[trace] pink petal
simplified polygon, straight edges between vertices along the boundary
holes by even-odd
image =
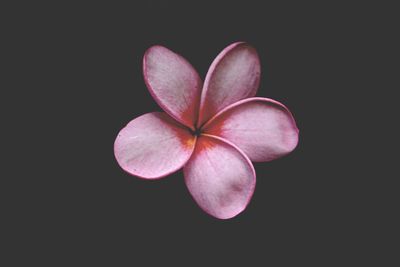
[[[145,114],[133,120],[124,128],[119,133],[115,141],[114,148],[114,153],[118,163],[125,171],[133,175],[148,179],[154,179],[163,177],[180,169],[187,161],[190,157],[194,149],[195,143],[195,138],[185,129],[177,123],[165,113],[156,112]]]
[[[276,101],[265,98],[250,98],[238,102],[228,107],[212,118],[204,127],[203,131],[208,134],[216,135],[224,138],[230,141],[236,145],[253,161],[269,161],[287,154],[293,150],[297,145],[299,132],[294,119],[289,110],[282,104]]]
[[[254,96],[258,88],[260,75],[260,64],[257,52],[253,47],[245,43],[238,42],[226,47],[216,58],[211,65],[208,72],[205,80],[201,99],[198,126],[200,126],[219,111],[225,107],[237,101],[245,98]]]
[[[197,203],[204,211],[213,216],[220,219],[226,219],[231,218],[243,211],[249,202],[254,191],[256,179],[254,168],[248,158],[236,147],[232,144],[218,137],[206,136],[199,136],[194,153],[184,168],[185,182],[191,194]]]
[[[143,70],[145,82],[152,96],[163,109],[170,115],[178,121],[191,128],[193,128],[197,118],[198,108],[201,90],[201,81],[195,69],[181,56],[162,46],[153,46],[146,51],[143,61]]]

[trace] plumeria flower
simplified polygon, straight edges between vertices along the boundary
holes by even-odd
[[[198,205],[207,213],[219,219],[227,219],[236,216],[246,208],[254,192],[256,180],[255,170],[251,162],[271,161],[289,153],[295,148],[298,142],[298,129],[291,113],[282,103],[266,98],[254,97],[258,88],[260,76],[260,63],[256,50],[247,43],[237,42],[226,47],[211,64],[203,84],[196,70],[181,56],[162,46],[153,46],[145,52],[143,63],[144,80],[152,96],[165,112],[154,112],[145,114],[131,121],[119,133],[115,141],[114,148],[115,157],[122,169],[132,175],[147,179],[156,179],[164,177],[182,168],[187,188]]]

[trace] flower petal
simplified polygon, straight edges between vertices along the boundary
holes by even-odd
[[[294,119],[289,110],[282,104],[276,101],[265,98],[250,98],[238,102],[228,107],[212,118],[204,127],[203,131],[208,134],[216,135],[224,138],[230,141],[236,145],[253,161],[269,161],[287,154],[293,150],[297,145],[299,132]]]
[[[205,80],[201,97],[198,126],[200,126],[219,111],[225,107],[237,101],[245,98],[254,96],[258,88],[260,76],[260,63],[258,55],[255,49],[246,43],[238,42],[226,47],[216,58],[211,65],[207,74]]]
[[[198,115],[198,108],[200,99],[201,87],[201,81],[195,69],[181,56],[162,46],[153,46],[146,51],[143,61],[143,70],[145,82],[152,96],[163,109],[171,116],[188,127],[193,128]]]
[[[154,179],[163,177],[181,168],[187,161],[190,157],[194,149],[195,143],[195,138],[185,129],[177,123],[165,113],[156,112],[145,114],[133,120],[124,128],[119,133],[115,141],[114,148],[114,153],[118,163],[125,171],[133,175],[148,179]]]
[[[236,147],[227,141],[217,137],[207,136],[202,135],[198,138],[195,150],[191,158],[185,166],[184,169],[185,182],[191,194],[197,203],[204,211],[213,216],[220,219],[226,219],[231,218],[243,211],[249,202],[254,192],[256,179],[254,168],[248,158]]]

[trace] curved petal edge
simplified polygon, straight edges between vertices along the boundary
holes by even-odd
[[[219,111],[225,107],[233,103],[242,99],[254,96],[256,93],[259,85],[261,68],[259,58],[256,50],[248,44],[243,42],[238,42],[230,45],[223,50],[215,59],[212,63],[205,78],[200,104],[199,118],[197,126],[200,126]]]
[[[189,191],[196,202],[205,212],[219,219],[228,219],[234,217],[243,211],[247,206],[254,192],[256,180],[255,170],[247,156],[231,143],[218,137],[202,135],[198,138],[195,150],[191,158],[184,167],[185,182]]]
[[[204,132],[208,134],[219,136],[230,141],[236,145],[253,161],[257,162],[266,161],[270,161],[285,155],[294,150],[298,143],[299,130],[291,113],[284,105],[272,99],[256,97],[245,99],[227,107],[212,118],[204,126]]]
[[[196,139],[189,132],[177,123],[165,113],[155,112],[145,114],[129,122],[119,133],[114,144],[114,154],[117,161],[121,168],[132,175],[147,179],[155,179],[164,177],[180,169],[189,159],[195,147]]]
[[[202,82],[197,72],[189,62],[181,56],[162,46],[157,45],[149,48],[145,53],[143,60],[143,71],[144,79],[150,93],[159,105],[172,117],[188,127],[193,129],[197,119],[199,106]]]

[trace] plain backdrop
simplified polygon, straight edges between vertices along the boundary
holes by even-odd
[[[13,81],[9,89],[19,104],[6,112],[14,116],[8,132],[19,141],[4,141],[13,147],[9,155],[15,160],[10,178],[17,184],[8,201],[12,228],[7,231],[12,237],[7,246],[12,252],[12,262],[26,261],[54,266],[126,266],[158,266],[169,263],[210,266],[218,265],[267,266],[326,266],[332,264],[353,266],[372,256],[360,247],[371,242],[376,233],[369,222],[378,215],[370,215],[378,189],[370,190],[375,184],[365,174],[375,174],[355,152],[363,151],[365,157],[374,146],[363,133],[367,118],[362,108],[370,94],[364,85],[373,83],[373,79],[360,72],[360,67],[368,64],[370,50],[359,41],[373,28],[372,6],[362,5],[283,2],[279,4],[242,2],[238,3],[220,3],[153,1],[138,3],[132,1],[129,5],[90,3],[71,4],[39,3],[22,4],[14,9],[15,15],[7,21],[13,48],[8,69],[17,70],[17,74],[6,76]],[[137,116],[160,109],[148,92],[142,77],[142,58],[146,49],[157,44],[165,46],[185,57],[197,70],[203,79],[211,62],[224,47],[236,41],[245,41],[257,48],[262,66],[261,83],[257,96],[272,98],[285,104],[293,113],[300,131],[300,140],[297,148],[288,156],[271,162],[255,164],[257,183],[253,198],[246,210],[232,220],[218,220],[204,213],[194,202],[185,186],[181,171],[157,181],[147,181],[130,176],[119,168],[113,154],[113,144],[118,131]],[[382,121],[374,120],[374,125],[379,125]]]

